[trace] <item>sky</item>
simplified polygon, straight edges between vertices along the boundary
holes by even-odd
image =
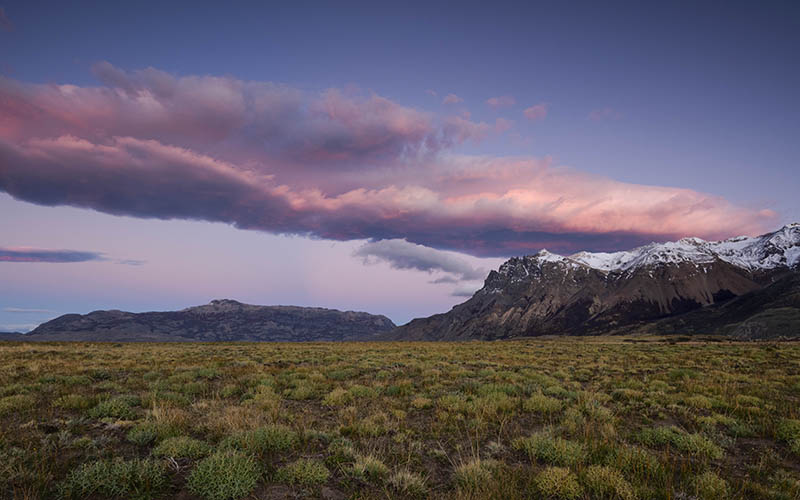
[[[227,4],[195,2],[0,2],[0,330],[25,331],[60,314],[105,309],[140,311],[177,309],[227,297],[251,303],[318,306],[385,314],[397,323],[447,310],[479,288],[486,274],[510,256],[534,253],[543,248],[562,253],[615,250],[688,236],[714,239],[763,233],[800,219],[800,140],[800,64],[800,6],[795,2],[402,2],[384,6],[382,2],[262,2]]]

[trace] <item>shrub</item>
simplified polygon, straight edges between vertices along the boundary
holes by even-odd
[[[148,459],[134,459],[129,461],[98,461],[84,464],[72,471],[58,487],[59,495],[65,498],[82,498],[92,495],[100,495],[105,497],[116,498],[148,499],[157,495],[169,484],[164,463]]]
[[[526,452],[532,460],[538,460],[548,464],[569,466],[578,464],[584,461],[586,454],[585,448],[583,444],[553,436],[549,431],[542,431],[533,434],[527,438],[519,438],[512,443],[514,448]]]
[[[411,406],[416,409],[426,409],[432,407],[433,403],[430,399],[423,397],[415,397],[411,402]]]
[[[361,479],[376,480],[381,479],[387,475],[389,471],[388,467],[383,462],[373,455],[358,455],[355,458],[352,468],[353,475]]]
[[[110,417],[130,420],[136,418],[136,414],[134,407],[140,405],[140,398],[133,396],[117,396],[101,402],[89,411],[88,415],[93,418],[103,418]]]
[[[77,394],[69,394],[60,397],[51,403],[54,407],[68,409],[87,409],[91,404],[91,400],[83,395]]]
[[[776,437],[782,440],[789,442],[800,439],[800,420],[796,419],[783,419],[778,426],[776,430]]]
[[[150,422],[144,422],[146,423],[139,424],[133,427],[126,435],[127,440],[135,444],[142,446],[148,445],[156,440],[157,436],[155,425]]]
[[[18,394],[0,398],[0,417],[10,413],[23,411],[31,408],[35,405],[36,401],[34,397],[26,394]]]
[[[396,472],[389,477],[388,482],[389,485],[398,492],[407,496],[417,497],[425,495],[427,491],[426,482],[425,478],[406,469],[401,470]]]
[[[261,456],[291,449],[299,440],[298,434],[286,426],[278,425],[273,425],[247,431],[240,431],[225,439],[220,445],[224,448],[234,448],[247,453]]]
[[[349,394],[355,398],[371,398],[377,396],[377,391],[373,388],[362,385],[353,385],[348,389]]]
[[[326,467],[321,463],[315,460],[301,458],[292,463],[280,468],[276,474],[276,480],[280,482],[310,486],[323,483],[328,480],[330,473]]]
[[[352,442],[346,438],[338,438],[333,440],[328,447],[328,464],[336,464],[353,461],[357,456]]]
[[[285,391],[284,395],[289,399],[296,400],[308,400],[317,397],[317,388],[309,381],[305,380],[301,380],[296,383],[294,387]]]
[[[578,482],[577,478],[569,469],[561,467],[547,467],[535,477],[535,485],[537,489],[545,498],[556,499],[570,500],[579,498],[583,494],[583,490]]]
[[[562,408],[563,404],[559,399],[547,396],[541,393],[533,393],[528,399],[523,402],[523,409],[526,411],[547,414],[558,412]]]
[[[208,500],[232,500],[244,497],[254,490],[261,476],[259,466],[252,457],[236,451],[228,451],[226,452],[219,452],[199,462],[189,475],[187,482],[187,487],[191,492]]]
[[[709,439],[699,434],[689,434],[673,426],[674,427],[663,427],[644,429],[640,434],[640,441],[649,446],[661,446],[669,444],[680,450],[688,453],[713,459],[720,459],[723,455],[723,450]]]
[[[470,493],[477,493],[490,484],[493,478],[495,470],[498,464],[495,460],[482,460],[477,458],[467,462],[463,463],[457,466],[454,472],[454,479],[459,490]]]
[[[327,395],[323,399],[323,404],[330,406],[342,406],[348,403],[352,400],[352,396],[347,390],[340,388],[335,388]]]
[[[701,409],[711,409],[713,405],[712,400],[705,396],[701,395],[694,395],[688,397],[684,399],[684,403],[689,406],[694,408]]]
[[[613,452],[606,457],[605,464],[621,470],[627,474],[641,479],[644,482],[652,484],[661,482],[665,475],[665,468],[655,455],[644,449],[633,446],[626,446],[615,448]]]
[[[180,435],[181,432],[179,426],[168,421],[156,421],[148,420],[137,424],[129,431],[126,437],[129,441],[142,446],[153,443],[157,440]]]
[[[241,394],[241,388],[236,384],[226,384],[220,391],[221,397],[226,398],[230,398]]]
[[[153,455],[160,457],[182,458],[197,459],[207,456],[211,453],[211,447],[205,442],[185,436],[167,438],[159,444],[153,451]]]
[[[695,494],[702,500],[722,500],[730,498],[730,490],[727,482],[711,471],[707,471],[695,478],[694,483]]]
[[[584,483],[588,491],[593,499],[609,499],[632,500],[636,498],[634,491],[630,483],[624,478],[620,472],[610,467],[595,465],[588,468],[584,474]]]

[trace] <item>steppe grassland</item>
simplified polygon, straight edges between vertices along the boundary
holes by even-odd
[[[573,338],[482,343],[148,344],[0,343],[0,498],[282,498],[286,496],[340,498],[453,498],[654,499],[800,498],[800,343],[673,343],[663,339]]]

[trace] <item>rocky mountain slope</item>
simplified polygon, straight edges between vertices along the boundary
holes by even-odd
[[[114,310],[108,311],[96,311],[85,315],[75,314],[64,315],[43,324],[25,336],[25,340],[138,341],[319,341],[372,340],[376,335],[395,329],[394,323],[388,317],[361,312],[341,311],[331,309],[287,306],[264,306],[244,304],[233,300],[215,300],[208,304],[178,311],[134,313]]]
[[[468,300],[445,313],[414,320],[389,334],[390,338],[412,340],[500,339],[510,337],[565,334],[570,335],[648,331],[659,333],[725,333],[745,338],[758,338],[774,336],[800,336],[798,293],[800,286],[797,276],[800,271],[800,224],[796,223],[758,237],[739,237],[716,242],[689,237],[675,242],[655,243],[631,250],[612,253],[583,252],[568,256],[557,255],[544,250],[534,255],[510,259],[487,277],[483,287]]]

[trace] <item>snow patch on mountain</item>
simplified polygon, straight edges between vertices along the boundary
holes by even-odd
[[[800,264],[800,223],[792,223],[776,231],[756,237],[741,236],[721,241],[706,241],[697,237],[684,238],[675,242],[653,243],[626,251],[612,252],[580,252],[566,257],[543,250],[537,254],[524,258],[525,263],[538,264],[539,268],[545,262],[584,266],[606,272],[623,272],[650,266],[673,265],[689,262],[699,266],[721,260],[750,271],[765,270],[781,267],[794,267]],[[507,266],[499,272],[511,269]]]

